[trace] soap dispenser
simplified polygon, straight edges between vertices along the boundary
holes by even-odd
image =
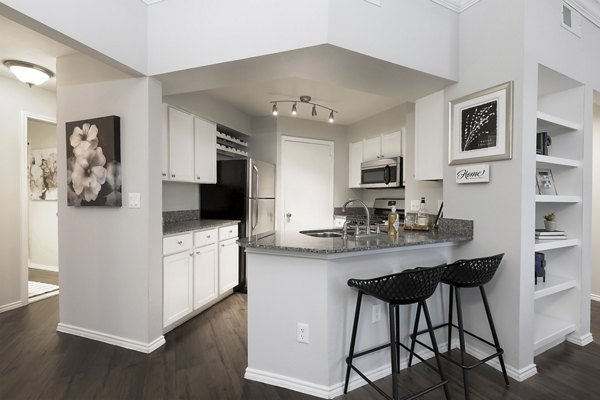
[[[395,206],[392,206],[391,211],[388,215],[388,234],[391,235],[396,235],[398,232],[399,225],[398,214],[397,214]]]

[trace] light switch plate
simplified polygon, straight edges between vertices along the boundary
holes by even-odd
[[[139,209],[141,204],[141,197],[140,193],[129,193],[128,198],[128,207],[130,208],[134,208]]]

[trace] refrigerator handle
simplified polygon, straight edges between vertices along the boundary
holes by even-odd
[[[257,213],[253,214],[253,210],[251,210],[251,234],[252,234],[258,223],[258,217],[259,207],[258,203],[259,203],[257,199],[254,199],[253,202],[256,206],[256,212]]]
[[[259,173],[258,169],[255,164],[252,164],[252,169],[255,171],[256,175],[256,186],[254,187],[255,195],[254,197],[259,198]]]

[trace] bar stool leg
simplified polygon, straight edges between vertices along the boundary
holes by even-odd
[[[497,352],[501,352],[502,350],[500,346],[498,338],[493,321],[491,312],[485,291],[483,286],[480,286],[480,290],[486,313],[496,349]],[[504,378],[506,386],[510,385],[507,374],[502,354],[499,354],[498,356]]]
[[[397,355],[399,350],[397,345],[396,328],[395,316],[396,314],[395,309],[399,306],[396,306],[390,303],[389,306],[389,315],[390,337],[391,364],[392,372],[393,399],[396,400],[398,399],[397,375],[398,369],[398,364]]]
[[[396,335],[396,339],[397,359],[396,357],[397,363],[397,371],[400,371],[400,343],[399,345],[400,339],[400,323],[399,306],[395,306],[395,319]]]
[[[353,360],[355,345],[358,324],[361,304],[363,294],[360,290],[358,293],[352,332],[351,339],[349,354],[346,360],[347,366],[344,389],[344,394],[348,393],[347,392],[349,382],[349,378],[351,370],[351,365]]]
[[[452,327],[453,317],[453,302],[454,288],[451,284],[449,287],[449,306],[448,327],[448,334],[447,349],[447,353],[450,354],[452,341],[452,333],[453,325]]]
[[[424,313],[432,344],[432,348],[434,349],[434,353],[436,360],[437,366],[441,380],[446,382],[443,386],[445,394],[447,400],[450,400],[450,396],[448,388],[448,383],[444,374],[440,359],[439,352],[432,323],[428,309],[425,301],[418,303],[420,307],[422,303],[423,313]]]
[[[462,310],[462,305],[460,295],[460,289],[455,287],[456,304],[457,314],[459,333],[460,346],[461,358],[461,365],[464,366],[465,364],[465,352],[466,354],[465,345],[464,330]],[[463,380],[465,395],[465,399],[468,400],[470,399],[469,390],[469,384],[467,371],[463,366]]]
[[[418,329],[420,319],[421,309],[421,303],[418,303],[417,309],[415,317],[414,327],[412,337],[410,351],[408,365],[408,367],[411,367],[412,365],[413,356],[415,347]]]

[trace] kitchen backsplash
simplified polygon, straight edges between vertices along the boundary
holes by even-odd
[[[162,213],[163,220],[163,224],[193,220],[197,220],[200,219],[200,209],[190,210],[170,211],[166,211]]]

